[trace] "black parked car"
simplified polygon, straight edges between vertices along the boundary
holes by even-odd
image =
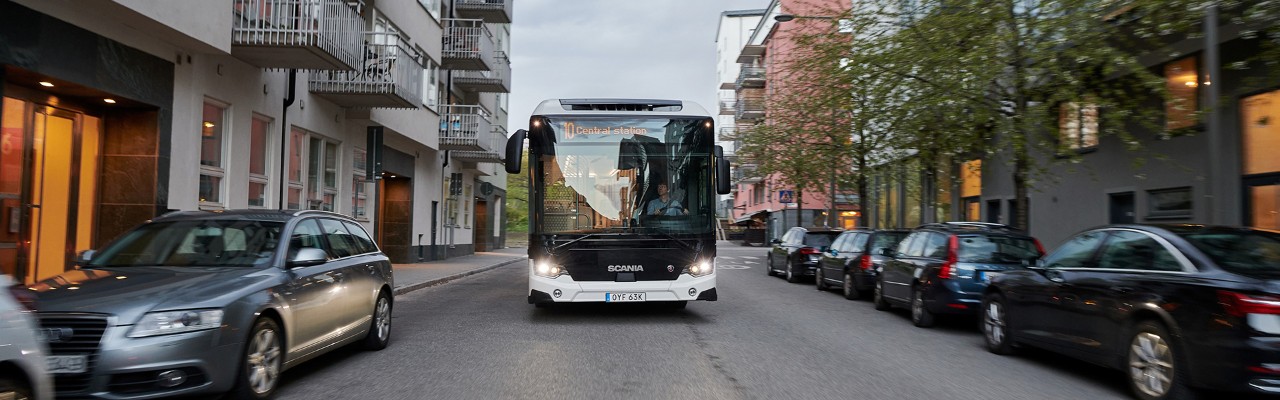
[[[1022,232],[1000,224],[968,222],[949,222],[921,225],[901,242],[893,254],[893,259],[884,264],[874,291],[873,300],[877,309],[886,311],[895,305],[911,308],[912,322],[919,327],[932,327],[936,314],[976,315],[990,272],[1016,269],[1044,254],[1038,241]]]
[[[903,230],[874,230],[860,229],[845,232],[838,236],[829,250],[822,255],[815,279],[817,290],[824,290],[831,285],[839,285],[842,289],[842,294],[848,299],[852,300],[867,296],[873,291],[878,269],[891,258],[884,255],[884,249],[895,249],[901,240],[911,232]]]
[[[1187,398],[1191,387],[1273,394],[1280,393],[1280,232],[1192,225],[1168,226],[1117,225],[1082,232],[1031,267],[1003,272],[987,289],[983,305],[982,328],[989,349],[996,354],[1009,354],[1015,344],[1033,345],[1126,372],[1135,395],[1143,399]]]
[[[766,272],[771,276],[781,273],[791,283],[799,282],[804,276],[813,276],[817,268],[820,256],[843,230],[824,228],[811,228],[793,227],[782,238],[773,240],[773,246],[767,257]]]

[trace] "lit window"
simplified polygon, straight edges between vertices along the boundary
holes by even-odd
[[[215,102],[211,100],[206,100],[203,105],[202,120],[199,127],[201,133],[200,156],[200,170],[198,195],[201,208],[221,208],[223,200],[222,196],[224,184],[225,172],[223,160],[227,119],[227,105]]]
[[[1197,69],[1197,59],[1193,57],[1188,57],[1166,64],[1164,68],[1167,89],[1170,97],[1165,103],[1166,119],[1166,128],[1171,130],[1192,127],[1197,123],[1199,76]]]
[[[1098,145],[1098,105],[1091,103],[1076,103],[1072,102],[1062,104],[1059,109],[1060,113],[1059,124],[1059,138],[1067,149],[1075,150],[1094,147]]]

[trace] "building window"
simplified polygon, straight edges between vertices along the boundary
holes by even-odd
[[[1161,218],[1190,218],[1192,215],[1192,198],[1191,187],[1176,188],[1156,190],[1151,190],[1147,192],[1148,198],[1148,218],[1154,219]]]
[[[1064,148],[1068,150],[1076,150],[1092,148],[1098,146],[1098,106],[1093,103],[1080,103],[1070,102],[1060,105],[1059,128],[1059,138]]]
[[[338,195],[337,180],[338,152],[338,144],[316,136],[311,136],[309,143],[308,156],[307,187],[308,201],[307,208],[325,211],[335,211],[335,201]]]
[[[753,197],[753,205],[757,205],[763,203],[766,191],[764,187],[763,183],[757,183],[752,185]]]
[[[304,189],[304,185],[302,177],[302,167],[303,153],[306,142],[307,132],[295,126],[291,131],[289,143],[288,182],[288,189],[287,204],[289,209],[300,209],[303,207],[302,200],[302,194]]]
[[[1166,87],[1170,96],[1165,103],[1166,119],[1166,129],[1173,130],[1187,128],[1195,126],[1197,122],[1199,77],[1197,70],[1197,58],[1193,56],[1174,61],[1165,65],[1164,72]]]
[[[422,100],[424,106],[430,109],[435,110],[439,103],[440,87],[438,79],[439,73],[439,66],[433,60],[424,57],[424,72]]]
[[[442,0],[418,0],[419,4],[427,11],[429,15],[438,20],[440,19],[441,9]]]
[[[267,207],[269,180],[267,165],[269,165],[269,136],[271,121],[266,117],[255,115],[252,120],[250,144],[250,153],[248,183],[248,207]]]
[[[979,200],[982,193],[982,160],[976,159],[962,163],[959,173],[961,179],[960,192],[960,196],[964,205],[964,216],[966,221],[981,221],[980,216],[981,206]]]
[[[201,208],[223,208],[223,200],[222,196],[225,176],[225,171],[223,158],[226,141],[224,139],[227,132],[227,105],[206,99],[203,106],[202,120],[200,128],[201,136],[199,191],[199,202]]]
[[[367,176],[367,154],[365,150],[357,148],[353,150],[353,178],[351,215],[353,219],[362,220],[368,220],[367,207],[367,195],[368,191]]]
[[[1241,111],[1243,127],[1242,131],[1243,173],[1247,175],[1280,172],[1280,157],[1276,157],[1274,153],[1275,149],[1280,148],[1280,90],[1249,96],[1241,101]]]

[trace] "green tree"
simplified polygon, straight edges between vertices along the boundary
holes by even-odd
[[[507,206],[505,210],[507,221],[505,229],[509,233],[527,233],[529,228],[529,183],[530,179],[528,163],[528,154],[526,149],[521,158],[521,165],[520,174],[507,174]]]

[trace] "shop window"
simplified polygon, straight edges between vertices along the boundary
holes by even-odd
[[[1169,98],[1165,101],[1166,128],[1170,130],[1189,128],[1195,126],[1198,122],[1197,114],[1198,108],[1198,90],[1200,85],[1196,57],[1188,57],[1165,64],[1164,73]]]
[[[1248,97],[1241,101],[1241,110],[1243,127],[1242,131],[1243,173],[1247,175],[1280,172],[1280,157],[1276,157],[1274,153],[1275,149],[1280,148],[1280,90],[1269,92]]]

